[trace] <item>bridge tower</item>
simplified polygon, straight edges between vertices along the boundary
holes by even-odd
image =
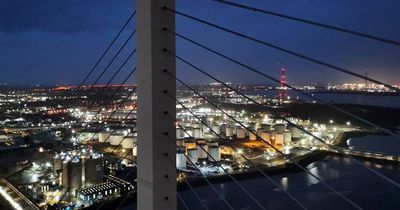
[[[175,100],[171,99],[164,91],[167,91],[175,96],[176,89],[176,82],[174,78],[167,75],[163,70],[167,70],[173,75],[175,75],[175,58],[168,54],[165,49],[175,53],[175,36],[163,30],[165,26],[171,30],[175,30],[175,14],[167,11],[162,8],[167,7],[175,10],[175,0],[136,0],[137,27],[136,25],[137,35],[136,39],[137,53],[138,104],[137,113],[138,128],[137,161],[137,200],[138,210],[173,210],[177,208],[176,199],[176,151],[175,134],[176,130],[175,126],[164,112],[167,111],[171,116],[175,116],[176,109]]]

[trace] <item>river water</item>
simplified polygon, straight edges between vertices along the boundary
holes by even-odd
[[[317,176],[363,209],[368,210],[400,210],[400,188],[397,187],[361,166],[349,158],[338,155],[334,155],[315,162],[307,166],[307,170]],[[320,181],[305,172],[297,172],[289,174],[282,174],[277,176],[273,176],[273,180],[290,193],[303,204],[306,208],[316,210],[338,210],[357,209],[346,201],[330,190]],[[266,209],[283,210],[302,209],[279,189],[264,177],[252,179],[241,181],[241,183]],[[389,154],[400,155],[400,140],[396,137],[377,135],[360,137],[349,140],[350,148],[360,150],[377,151]],[[250,210],[251,209],[259,209],[249,196],[233,182],[227,182],[214,185],[227,201],[236,209]],[[203,186],[195,189],[211,209],[228,209],[222,198],[217,195],[210,186]],[[374,161],[361,161],[367,166],[400,183],[400,165],[394,164],[385,164]],[[202,209],[199,201],[190,190],[180,192],[185,201],[190,204],[190,209]],[[180,204],[181,209],[185,208]]]
[[[351,159],[340,155],[332,155],[307,165],[307,170],[317,176],[326,183],[333,187],[339,193],[349,199],[356,205],[365,210],[400,210],[400,188],[368,170]],[[292,195],[303,205],[310,210],[347,210],[358,209],[351,204],[326,187],[321,181],[304,172],[293,172],[295,173],[277,175],[272,177],[275,182]],[[228,182],[214,184],[214,186],[223,197],[219,196],[209,185],[194,188],[201,198],[202,202],[210,209],[222,210],[229,209],[225,203],[224,198],[234,209],[243,210],[261,209],[255,203],[237,184],[232,181]],[[255,178],[239,181],[252,195],[256,199],[267,209],[276,210],[290,210],[303,209],[292,200],[277,187],[264,177],[260,176],[259,178]],[[400,139],[395,137],[380,135],[370,135],[368,136],[354,138],[347,140],[349,148],[359,150],[379,152],[394,155],[400,155]],[[371,160],[360,160],[365,166],[376,171],[400,184],[400,164],[383,163]],[[179,192],[185,202],[191,210],[204,209],[199,201],[191,190]],[[178,202],[178,209],[185,209],[181,202]],[[135,206],[130,206],[123,209],[135,209]],[[400,106],[400,103],[390,105],[393,107]]]
[[[370,95],[354,94],[332,93],[321,93],[308,91],[307,93],[311,94],[315,97],[325,102],[330,102],[342,104],[355,104],[377,106],[397,108],[400,108],[400,96],[386,96]],[[246,94],[253,95],[262,95],[268,97],[276,98],[278,95],[278,90],[262,90],[260,91],[247,91]],[[292,90],[288,90],[287,92],[290,97],[294,99],[298,98],[307,101],[313,101],[310,98],[297,92]]]
[[[365,210],[400,210],[400,189],[391,184],[345,157],[337,156],[331,156],[315,162],[307,166],[307,170],[318,176],[337,191],[351,200]],[[304,172],[299,172],[290,174],[283,174],[272,178],[309,209],[318,210],[346,210],[357,209],[323,185],[323,183]],[[266,209],[283,210],[302,209],[280,190],[263,177],[241,181],[241,183]],[[215,186],[229,203],[236,209],[250,210],[251,209],[261,209],[233,182],[225,182],[227,183],[215,184]],[[209,207],[209,209],[228,209],[221,198],[209,186],[197,187],[196,190]],[[385,165],[372,162],[364,162],[369,166],[390,178],[400,182],[400,167],[396,165]],[[190,190],[188,190],[180,193],[191,209],[202,209],[201,205]],[[179,209],[184,209],[181,204]]]

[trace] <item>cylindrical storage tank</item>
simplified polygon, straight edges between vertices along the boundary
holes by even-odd
[[[182,128],[178,127],[180,128],[176,128],[176,135],[177,139],[181,139],[185,137],[185,134]]]
[[[203,124],[197,123],[193,123],[192,126],[194,128],[201,128],[201,125]]]
[[[82,184],[82,163],[79,159],[75,159],[70,162],[71,164],[71,177],[70,188],[73,192],[74,191],[80,188]]]
[[[251,131],[253,132],[249,132],[249,140],[253,140],[251,141],[257,140],[257,136],[255,135],[256,131]]]
[[[210,141],[206,144],[209,146],[218,146],[219,145],[218,141]]]
[[[95,154],[90,158],[85,160],[85,167],[84,171],[85,177],[85,185],[88,186],[89,186],[101,183],[103,182],[104,171],[103,166],[103,159],[99,154]]]
[[[177,150],[176,159],[176,166],[178,169],[182,169],[186,168],[186,162],[187,160],[183,150]]]
[[[194,128],[193,131],[194,132],[193,137],[196,138],[200,138],[201,137],[201,133],[200,130],[202,129],[198,128]]]
[[[63,161],[60,155],[56,155],[53,159],[53,173],[56,174],[57,174],[62,171],[63,167]]]
[[[192,127],[193,124],[191,122],[187,122],[182,124],[181,122],[181,124],[184,128],[191,127]]]
[[[292,136],[292,138],[294,138],[298,139],[302,137],[302,132],[299,128],[295,127],[290,127],[290,131]]]
[[[265,130],[260,129],[258,130],[257,131],[257,135],[260,137],[262,137],[262,133],[267,131]]]
[[[132,149],[134,146],[136,142],[136,138],[129,136],[127,138],[126,136],[124,140],[123,138],[122,145],[122,147],[126,149]]]
[[[226,137],[232,137],[233,135],[233,131],[232,127],[226,127]]]
[[[197,148],[192,148],[187,150],[188,157],[190,161],[187,162],[189,163],[193,162],[191,163],[196,164],[198,161],[198,153]]]
[[[135,145],[132,150],[132,154],[135,158],[137,155],[137,145]]]
[[[103,143],[106,142],[110,142],[110,140],[111,132],[103,132],[99,133],[99,142]]]
[[[121,144],[122,140],[123,142],[124,136],[123,134],[113,134],[112,136],[111,134],[110,140],[111,138],[110,143],[110,145],[116,146],[120,144]]]
[[[65,189],[69,192],[73,192],[81,187],[82,183],[82,164],[80,160],[79,159],[75,159],[73,160],[68,162],[64,162],[65,167],[63,167],[62,178],[62,184]]]
[[[70,172],[71,174],[70,169],[71,171],[70,166],[70,162],[64,161],[63,163],[64,167],[62,169],[62,178],[61,183],[64,189],[68,190],[68,188],[70,180]]]
[[[275,140],[277,132],[276,130],[271,130],[270,133],[270,142],[274,144],[275,142]]]
[[[275,136],[275,145],[283,145],[284,141],[284,134],[282,133],[276,133]]]
[[[249,126],[250,130],[256,130],[257,128],[257,124],[255,123],[249,123]]]
[[[289,131],[285,131],[284,136],[284,144],[286,144],[291,143],[292,139],[292,133]]]
[[[208,158],[209,161],[219,161],[221,160],[220,147],[218,146],[209,146],[208,151],[208,152],[210,155]]]
[[[201,159],[206,159],[207,157],[207,153],[206,151],[207,147],[206,149],[206,144],[202,143],[198,143],[200,144],[197,144],[198,158]]]
[[[194,137],[194,131],[193,127],[186,127],[183,132],[184,132],[184,136],[187,137]]]
[[[202,126],[203,134],[206,133],[210,132],[210,130],[209,125],[205,125],[203,124]]]
[[[286,127],[286,125],[282,123],[279,123],[274,125],[275,130],[279,133],[283,133],[285,131]]]
[[[215,133],[219,135],[220,133],[220,126],[218,125],[212,125],[212,130],[215,131],[211,133],[214,133],[215,135]]]
[[[271,128],[271,125],[269,124],[264,124],[264,123],[260,125],[260,129],[263,130],[267,130],[268,132]]]
[[[246,137],[246,133],[245,129],[241,128],[238,128],[237,131],[237,138],[242,139]]]
[[[124,136],[127,136],[129,134],[128,129],[119,129],[114,132],[116,134],[120,134]]]
[[[263,130],[261,133],[261,135],[258,135],[263,139],[261,140],[266,141],[270,143],[271,141],[271,137],[270,132]]]

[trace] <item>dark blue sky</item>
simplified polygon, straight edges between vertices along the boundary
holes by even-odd
[[[46,85],[80,83],[112,38],[134,9],[134,0],[128,0],[0,0],[0,82],[19,85],[41,84]],[[177,9],[273,43],[326,61],[362,74],[366,72],[372,77],[391,83],[400,84],[400,48],[365,39],[318,28],[222,5],[208,0],[177,0]],[[338,0],[332,1],[310,0],[237,0],[249,5],[360,31],[400,41],[400,0]],[[299,59],[295,57],[250,42],[180,17],[177,17],[177,31],[223,52],[274,76],[279,78],[279,62],[287,67],[288,82],[294,83],[358,81],[357,79]],[[271,83],[266,80],[235,65],[227,62],[184,41],[177,39],[177,53],[226,81],[249,83]],[[211,81],[196,74],[185,65],[178,64],[178,74],[192,84]],[[125,76],[130,68],[126,68],[121,77]],[[118,44],[130,33],[128,30]],[[103,62],[100,67],[104,67],[107,62]],[[126,52],[134,47],[133,43]],[[134,66],[133,61],[128,66]],[[116,70],[116,64],[111,70]],[[129,29],[133,30],[133,23]]]

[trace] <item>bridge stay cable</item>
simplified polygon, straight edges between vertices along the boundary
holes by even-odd
[[[384,132],[390,135],[400,138],[400,134],[394,132],[379,125],[375,123],[365,119],[345,110],[334,104],[326,101],[318,97],[306,92],[299,89],[287,83],[283,83],[284,86],[293,90],[298,93],[318,102],[331,108],[347,115],[361,122],[371,126]],[[269,75],[246,64],[224,54],[204,45],[177,32],[165,28],[163,29],[167,31],[174,34],[178,37],[203,49],[221,57],[238,65],[263,77],[268,79],[276,83],[281,84],[281,81]]]
[[[301,208],[304,210],[307,210],[308,208],[304,206],[301,202],[290,193],[286,190],[268,175],[261,169],[255,165],[252,161],[243,154],[238,151],[234,146],[229,145],[227,146],[231,148],[245,160],[249,163],[252,164],[255,169],[270,182],[285,194],[294,202]],[[191,116],[195,117],[201,124],[205,126],[215,135],[220,139],[224,138],[218,133],[209,125],[202,119],[199,117],[192,111],[177,99],[176,97],[169,93],[167,93],[171,98],[175,100],[177,104],[178,104],[185,110],[189,112]]]
[[[222,165],[217,162],[215,158],[211,156],[211,155],[204,147],[200,146],[201,150],[206,153],[208,157],[210,157],[215,164],[216,165],[238,186],[251,200],[253,200],[256,205],[261,209],[266,210],[264,206],[244,187],[238,180],[229,173],[227,169],[225,169]],[[173,116],[172,116],[167,112],[163,113],[168,116],[170,118],[173,123],[177,123],[176,125],[186,133],[189,137],[189,138],[193,139],[196,143],[197,144],[200,142],[190,134],[183,126],[176,122]]]
[[[122,87],[135,71],[136,70],[136,66],[132,72],[125,78],[123,83],[119,85],[117,89],[114,91],[113,96],[118,93],[121,87]],[[125,102],[129,100],[129,97],[135,92],[133,89],[129,95],[125,101],[124,99],[124,103],[123,101],[120,106],[122,106]],[[126,120],[133,111],[132,109],[125,117],[123,121]],[[91,142],[94,138],[94,137],[98,132],[96,133],[94,133],[88,142]],[[113,111],[110,116],[113,116],[117,111],[119,107]],[[79,135],[83,132],[84,132],[87,127],[86,127],[77,135]],[[55,196],[50,203],[54,201],[57,196]],[[96,115],[101,112],[101,108],[97,113]],[[122,121],[121,121],[119,125],[122,125]],[[94,118],[90,120],[92,121],[91,122],[95,119]],[[60,194],[64,192],[62,191],[60,191]],[[60,197],[64,197],[64,196],[67,192],[62,196]],[[104,126],[103,123],[101,126],[105,127]],[[59,202],[63,199],[61,199],[57,202]],[[86,126],[87,126],[90,124],[88,123]],[[64,169],[66,166],[63,167],[63,168]],[[136,108],[135,106],[134,110]],[[118,144],[117,146],[119,146]]]
[[[264,46],[272,48],[277,50],[311,62],[326,67],[329,69],[344,73],[370,82],[385,86],[387,88],[400,93],[400,89],[389,84],[357,73],[343,68],[309,56],[290,50],[268,42],[264,41],[243,33],[235,31],[230,29],[210,22],[193,16],[167,7],[163,7],[165,10],[186,18],[190,19],[194,21],[231,34],[244,39],[260,44]]]
[[[259,8],[247,5],[225,0],[210,0],[212,1],[230,6],[250,11],[264,14],[281,18],[309,25],[315,26],[320,28],[327,29],[348,34],[380,42],[396,46],[400,46],[400,42],[398,41],[369,34],[366,33],[340,27],[319,22],[315,21],[288,15],[276,12],[269,10]]]
[[[241,122],[236,119],[213,102],[201,94],[193,88],[187,84],[179,78],[178,77],[171,74],[166,70],[167,71],[163,71],[168,75],[172,77],[175,77],[176,80],[187,88],[189,89],[212,106],[220,111],[226,116],[232,120],[246,130],[254,135],[263,142],[272,148],[278,153],[284,157],[286,161],[287,161],[293,164],[297,167],[317,180],[324,185],[324,186],[337,195],[348,203],[355,208],[360,210],[364,209],[350,199],[348,198],[342,193],[338,191],[326,182],[316,175],[295,161],[291,160],[290,157],[277,148],[273,145],[264,139],[259,136],[258,134],[253,131],[249,129]]]
[[[357,164],[383,179],[387,181],[398,188],[400,188],[400,183],[397,182],[374,169],[370,167],[361,161],[346,153],[343,148],[337,146],[331,145],[319,137],[315,135],[301,126],[296,124],[284,117],[271,111],[271,113],[273,116],[286,122],[290,125],[295,127],[299,129],[305,133],[323,144],[328,147],[333,149],[335,151],[348,158]],[[177,59],[201,73],[214,80],[238,94],[242,97],[251,102],[255,104],[260,106],[264,106],[264,105],[247,96],[237,89],[231,86],[219,79],[213,76],[197,66],[191,63],[176,54],[175,56]],[[168,51],[171,55],[175,55],[173,53]],[[268,109],[270,107],[265,107]]]

